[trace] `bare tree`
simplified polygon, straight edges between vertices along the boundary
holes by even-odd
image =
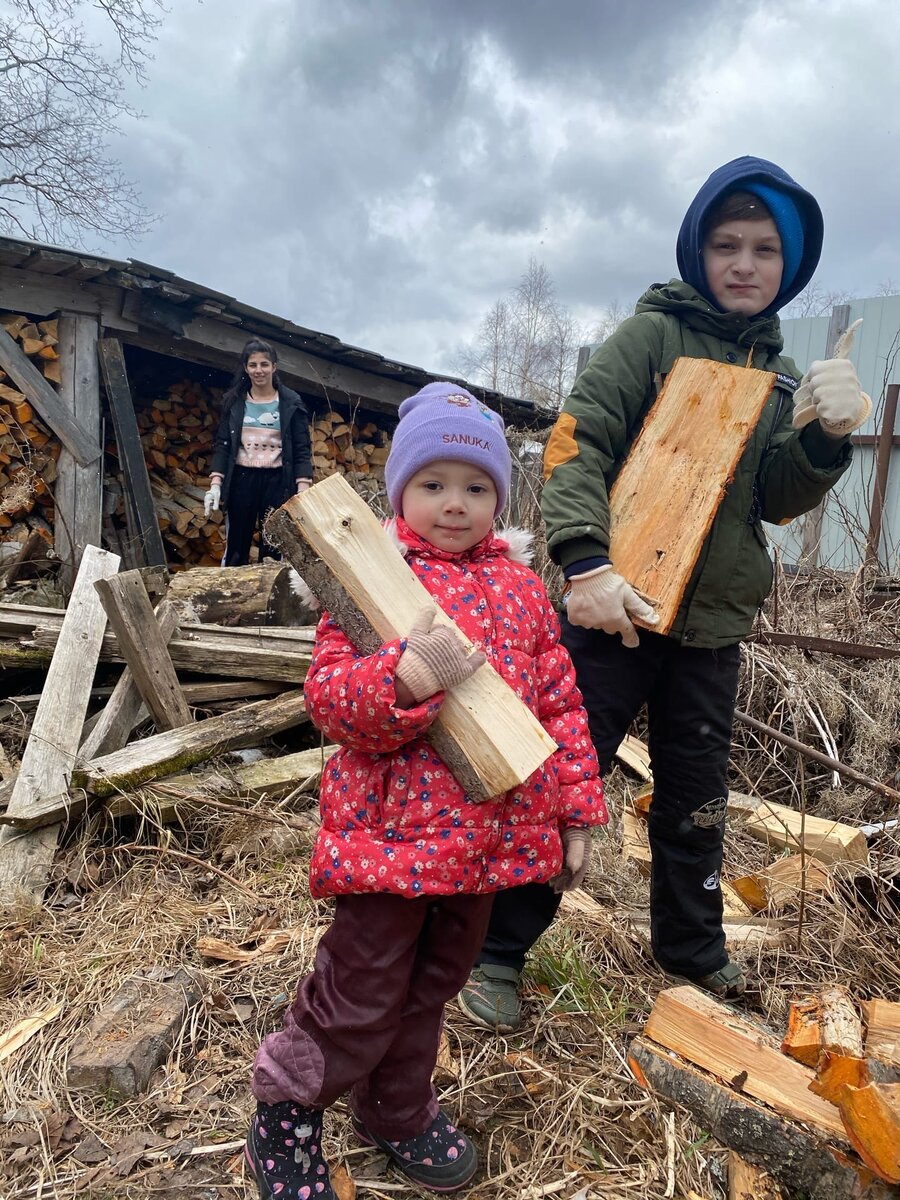
[[[39,240],[80,241],[85,235],[134,236],[146,229],[150,219],[135,190],[109,153],[108,142],[122,116],[135,115],[125,98],[125,82],[130,76],[142,84],[149,53],[161,20],[162,0],[95,0],[91,7],[101,10],[112,26],[118,50],[110,55],[86,34],[79,18],[88,6],[87,0],[7,0],[0,9],[0,229]]]
[[[603,309],[593,329],[589,343],[600,345],[634,312],[616,298]]]
[[[497,390],[526,399],[543,408],[558,408],[567,393],[574,377],[578,348],[584,336],[568,309],[557,301],[552,278],[543,264],[532,258],[519,283],[506,298],[497,301],[483,319],[474,342],[457,353],[458,368],[467,376]]]
[[[834,306],[850,303],[855,297],[854,293],[835,289],[829,290],[817,282],[813,282],[791,302],[782,315],[787,318],[816,317],[830,314]]]

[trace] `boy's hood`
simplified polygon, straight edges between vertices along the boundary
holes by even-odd
[[[676,278],[666,283],[655,283],[642,295],[636,306],[635,313],[662,312],[675,315],[693,330],[745,346],[765,348],[777,353],[784,347],[778,315],[748,317],[740,313],[723,313],[692,285]]]
[[[708,291],[702,257],[704,225],[707,214],[728,193],[740,190],[750,182],[772,188],[790,198],[796,207],[803,229],[803,251],[796,273],[787,286],[759,316],[763,317],[778,312],[805,288],[814,274],[821,252],[823,237],[823,221],[821,211],[814,197],[775,164],[765,159],[744,156],[725,164],[714,171],[700,189],[686,212],[677,240],[677,262],[681,278],[701,293],[713,305],[715,301]]]

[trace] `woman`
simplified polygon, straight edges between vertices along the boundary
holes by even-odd
[[[215,438],[210,485],[203,502],[207,516],[221,507],[227,512],[225,553],[222,566],[247,565],[253,536],[271,510],[281,506],[294,492],[302,492],[312,484],[312,467],[307,410],[299,395],[280,382],[276,371],[277,354],[270,344],[255,338],[246,342],[231,386],[224,396],[224,410]],[[259,557],[281,558],[279,552],[262,538]]]

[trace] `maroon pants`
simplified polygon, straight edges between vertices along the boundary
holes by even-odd
[[[431,1079],[438,1052],[444,1005],[462,988],[484,940],[494,895],[407,898],[386,894],[338,896],[334,921],[320,941],[312,973],[302,981],[281,1030],[264,1038],[254,1062],[252,1089],[257,1099],[268,1105],[290,1099],[311,1107],[325,1107],[350,1089],[353,1111],[374,1134],[394,1140],[421,1134],[439,1111]]]

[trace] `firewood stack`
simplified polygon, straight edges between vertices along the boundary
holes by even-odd
[[[53,500],[52,486],[56,478],[56,463],[61,447],[26,398],[0,369],[0,529],[3,541],[24,543],[32,531],[36,530],[52,546]],[[12,338],[19,342],[25,353],[49,381],[57,384],[60,378],[56,320],[33,322],[26,315],[0,314],[0,324]]]
[[[224,517],[221,511],[206,517],[202,501],[209,484],[214,435],[220,417],[222,390],[183,378],[157,399],[135,395],[136,414],[157,517],[172,566],[218,566],[224,552]],[[0,370],[0,526],[4,540],[24,543],[35,528],[52,546],[54,513],[53,492],[60,444],[12,382]],[[311,433],[315,481],[336,473],[377,486],[382,479],[389,444],[386,434],[373,422],[355,422],[333,410],[313,419]],[[33,322],[27,315],[0,313],[0,323],[51,382],[58,385],[60,374],[56,320]],[[125,494],[111,422],[107,422],[107,467],[104,488],[104,537],[110,545],[126,532]]]

